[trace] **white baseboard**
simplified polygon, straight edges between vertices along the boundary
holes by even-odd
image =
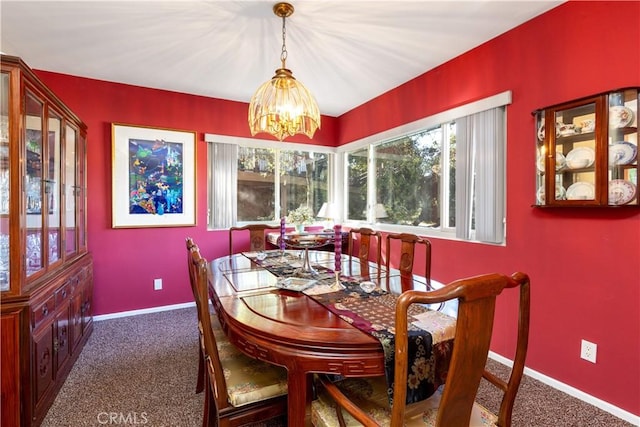
[[[95,316],[93,317],[94,321],[99,321],[132,316],[153,313],[172,310],[181,309],[195,306],[195,302],[184,303],[164,306],[135,310],[127,311]]]
[[[563,383],[541,373],[525,367],[524,372],[527,375],[547,385],[585,402],[601,409],[636,426],[640,426],[640,417],[586,393],[580,390]],[[510,367],[514,364],[512,361],[494,352],[490,352],[489,357],[498,362]]]

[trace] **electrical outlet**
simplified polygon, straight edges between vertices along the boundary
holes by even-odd
[[[154,279],[154,290],[162,290],[162,279],[160,278],[156,278],[158,279]]]
[[[581,344],[581,349],[580,358],[584,359],[593,363],[596,363],[597,345],[588,341],[582,339]]]

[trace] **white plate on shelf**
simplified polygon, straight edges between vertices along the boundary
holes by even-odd
[[[545,137],[545,122],[544,118],[542,119],[541,120],[540,125],[537,132],[537,136],[539,141],[544,141]]]
[[[622,205],[626,204],[630,202],[635,198],[637,190],[636,186],[632,182],[620,179],[609,181],[608,197],[608,201],[610,205]]]
[[[634,161],[636,157],[637,153],[637,149],[636,145],[626,141],[621,141],[609,146],[609,165],[625,165],[630,163]]]
[[[545,171],[545,156],[542,154],[541,154],[537,157],[536,166],[538,171],[542,173],[546,172]]]
[[[628,107],[624,106],[612,106],[609,110],[609,123],[610,127],[615,128],[622,128],[627,126],[633,122],[634,118],[634,113],[632,109]]]
[[[567,200],[593,200],[595,197],[595,187],[592,183],[581,181],[582,182],[577,182],[571,185],[566,191]]]
[[[555,196],[555,200],[564,200],[566,197],[566,192],[564,188],[560,185],[556,185],[555,192],[556,192]],[[538,188],[536,197],[539,204],[545,204],[545,189],[544,184]]]
[[[566,163],[566,159],[564,155],[560,152],[556,152],[555,167],[556,171],[558,171],[565,167]],[[537,159],[536,166],[539,172],[545,172],[545,156],[541,154]]]
[[[577,147],[570,151],[566,156],[566,165],[571,169],[577,169],[586,168],[592,166],[595,160],[595,152],[593,148],[589,147]]]
[[[566,166],[566,159],[564,155],[560,152],[556,152],[555,165],[556,172],[562,169]]]

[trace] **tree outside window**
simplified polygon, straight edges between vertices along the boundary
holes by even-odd
[[[348,202],[348,220],[367,221],[368,206],[374,223],[379,223],[413,227],[436,228],[448,228],[455,227],[455,157],[456,145],[455,122],[450,122],[416,133],[405,135],[395,139],[356,150],[347,153]],[[369,177],[368,162],[370,151],[374,169],[373,178]],[[371,193],[375,196],[372,201],[367,185],[370,181],[374,187]]]
[[[237,200],[238,204],[238,222],[265,221],[272,221],[276,219],[277,212],[276,207],[280,207],[279,216],[286,216],[289,212],[302,206],[308,206],[315,214],[328,199],[330,154],[306,151],[281,150],[268,148],[239,147],[238,158]]]
[[[367,219],[367,215],[368,167],[368,148],[364,148],[347,154],[347,170],[348,190],[347,188],[348,219],[363,221]]]

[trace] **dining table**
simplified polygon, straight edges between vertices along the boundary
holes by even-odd
[[[229,340],[247,355],[286,368],[288,375],[288,425],[297,427],[311,425],[309,408],[313,395],[313,373],[335,374],[347,377],[378,376],[388,374],[385,364],[385,348],[377,334],[355,325],[364,319],[357,317],[349,318],[350,312],[336,300],[336,296],[362,295],[366,297],[370,292],[388,295],[381,287],[387,272],[381,274],[383,279],[377,284],[377,264],[371,264],[370,277],[359,276],[359,261],[338,253],[338,261],[333,252],[309,250],[306,255],[318,273],[310,277],[295,277],[303,263],[299,250],[268,250],[260,252],[245,252],[214,259],[209,266],[209,292],[214,309]],[[450,332],[455,326],[455,307],[425,307],[424,311],[437,312],[452,320],[446,326]],[[437,354],[449,354],[452,346],[452,336],[443,340]],[[393,307],[380,306],[374,310],[382,311],[387,310],[389,319],[393,317]],[[438,366],[439,371],[446,373],[447,360]],[[427,286],[417,278],[416,287]],[[431,279],[431,287],[443,286]],[[375,319],[383,324],[385,320]]]

